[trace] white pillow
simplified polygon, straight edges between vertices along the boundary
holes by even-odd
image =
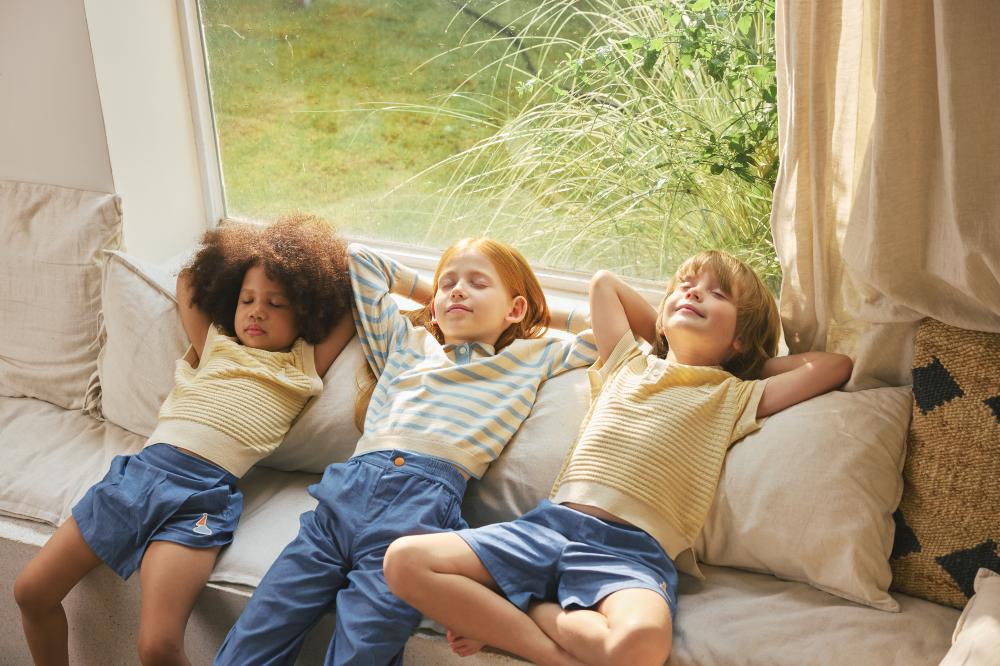
[[[695,548],[698,558],[705,563],[774,574],[780,578],[803,582],[843,598],[884,610],[898,611],[898,604],[887,592],[892,577],[888,561],[895,531],[892,515],[900,500],[902,489],[901,471],[911,407],[909,387],[875,389],[850,393],[836,392],[819,396],[767,418],[760,430],[746,437],[728,452],[718,491]]]
[[[345,461],[353,454],[361,434],[354,424],[354,408],[358,390],[359,372],[366,362],[360,342],[356,335],[338,357],[324,376],[324,389],[320,396],[309,404],[294,424],[277,450],[258,464],[263,466],[286,471],[300,471],[322,473],[328,464]]]
[[[0,336],[0,396],[40,398],[68,409],[81,409],[89,391],[96,388],[102,261],[102,250],[120,246],[121,232],[120,199],[115,195],[52,186],[4,181],[0,183]]]
[[[968,601],[957,623],[952,640],[952,646],[939,666],[951,666],[1000,664],[1000,574],[985,568],[980,568],[974,581],[975,594]]]
[[[159,409],[172,387],[175,361],[183,355],[188,344],[178,313],[174,296],[175,278],[165,269],[152,265],[120,252],[112,252],[109,257],[105,271],[102,299],[105,340],[98,361],[101,388],[99,398],[88,405],[88,410],[132,432],[148,437],[155,427]]]
[[[496,461],[491,464],[481,480],[470,482],[463,505],[463,515],[472,527],[511,520],[534,508],[542,499],[547,498],[567,452],[575,440],[581,423],[589,407],[590,388],[586,368],[580,368],[563,373],[544,382],[539,389],[533,409]]]
[[[106,340],[100,355],[100,399],[92,401],[91,409],[110,421],[147,438],[156,426],[159,408],[173,386],[173,375],[176,361],[189,345],[178,315],[174,292],[176,284],[175,270],[152,265],[120,252],[112,252],[107,264],[102,302]],[[365,361],[358,340],[352,340],[326,374],[323,393],[309,405],[293,426],[280,447],[259,464],[288,471],[322,472],[329,463],[348,459],[360,436],[353,419],[359,369]]]

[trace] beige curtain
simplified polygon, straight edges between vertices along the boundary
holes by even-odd
[[[848,388],[909,384],[915,324],[926,315],[961,328],[1000,332],[1000,0],[778,0],[776,25],[781,169],[775,189],[772,230],[784,274],[780,307],[790,352],[827,349],[855,357],[855,373]]]

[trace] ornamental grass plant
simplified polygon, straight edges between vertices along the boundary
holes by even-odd
[[[635,278],[665,280],[682,260],[703,248],[723,248],[748,261],[776,291],[781,279],[769,228],[771,196],[777,171],[776,91],[773,31],[774,4],[767,0],[698,0],[694,2],[629,2],[610,0],[541,0],[522,12],[513,11],[509,0],[491,3],[452,51],[480,52],[504,44],[503,57],[467,75],[472,79],[488,71],[494,76],[491,94],[471,96],[459,88],[436,106],[395,105],[384,108],[446,115],[461,107],[464,119],[491,127],[493,131],[474,145],[433,165],[413,179],[444,170],[449,176],[427,235],[432,237],[455,225],[471,227],[515,243],[540,264],[587,271],[605,267]],[[495,27],[489,36],[477,38],[485,24]]]

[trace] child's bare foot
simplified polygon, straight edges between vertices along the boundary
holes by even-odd
[[[458,636],[449,629],[446,634],[449,645],[454,653],[462,657],[470,656],[480,651],[485,644],[483,642],[464,637]]]

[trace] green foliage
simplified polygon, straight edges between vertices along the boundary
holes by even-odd
[[[453,172],[437,217],[440,224],[470,216],[483,222],[492,234],[513,240],[543,263],[585,270],[605,267],[638,277],[665,279],[679,262],[702,248],[720,247],[748,260],[775,289],[781,279],[769,231],[770,201],[777,170],[776,93],[773,29],[774,0],[696,0],[692,2],[633,2],[610,0],[541,0],[510,22],[521,38],[516,49],[510,36],[498,31],[489,38],[464,44],[469,50],[504,41],[508,46],[495,71],[494,104],[483,111],[481,120],[499,128],[496,133],[437,165]],[[535,77],[518,66],[526,51],[540,65]],[[493,13],[510,4],[501,0],[491,5]],[[520,96],[519,105],[509,104],[511,92]],[[444,106],[464,98],[456,91]]]

